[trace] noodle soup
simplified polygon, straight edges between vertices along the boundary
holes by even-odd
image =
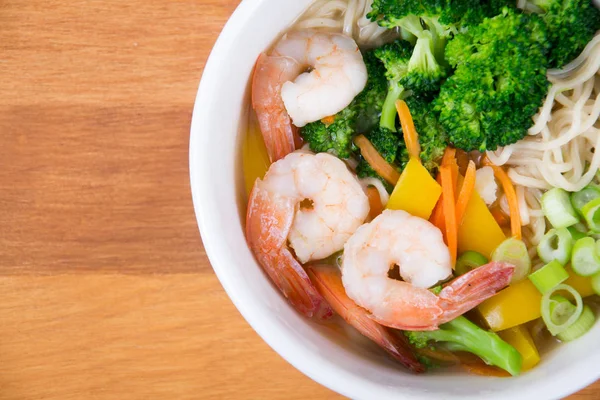
[[[247,194],[246,238],[254,256],[281,293],[299,313],[326,326],[350,340],[376,345],[407,370],[418,373],[444,368],[461,368],[477,375],[516,376],[535,367],[552,347],[584,336],[595,323],[600,282],[600,181],[600,154],[595,151],[600,142],[600,12],[588,1],[573,1],[574,10],[561,3],[479,2],[475,5],[411,3],[401,1],[317,0],[299,17],[295,24],[258,58],[252,82],[252,105],[242,155]],[[572,30],[570,40],[560,36]]]

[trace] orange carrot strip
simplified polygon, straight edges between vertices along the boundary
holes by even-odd
[[[370,207],[369,216],[370,219],[373,219],[377,216],[383,211],[383,207],[379,193],[379,192],[374,186],[369,186],[366,191],[369,202]]]
[[[463,150],[457,150],[456,153],[456,158],[459,171],[460,174],[465,175],[469,162],[469,157],[468,153]]]
[[[521,220],[518,200],[515,189],[509,176],[501,167],[494,165],[487,157],[483,157],[482,163],[493,168],[495,177],[499,180],[502,186],[508,202],[510,214],[511,230],[512,236],[518,239],[522,239],[521,224]]]
[[[509,219],[508,218],[502,210],[497,206],[495,206],[489,209],[492,215],[496,221],[501,227],[505,226],[509,223]]]
[[[478,363],[462,363],[460,366],[470,373],[482,376],[503,377],[510,377],[511,375],[507,372],[497,367],[487,365],[482,362]]]
[[[475,175],[476,167],[474,161],[469,161],[465,176],[460,191],[456,205],[456,220],[458,225],[460,226],[465,213],[469,202],[473,194],[475,186]]]
[[[391,184],[394,186],[400,177],[400,173],[382,157],[367,138],[363,135],[358,135],[354,140],[355,144],[359,147],[361,154],[372,168],[382,177]]]
[[[437,202],[435,207],[429,220],[432,224],[438,228],[444,235],[445,233],[444,213],[443,204],[443,193]],[[438,172],[436,180],[441,187],[441,176]]]
[[[425,346],[424,348],[417,349],[415,350],[418,354],[443,363],[449,365],[453,365],[460,364],[460,360],[458,356],[451,352],[444,350],[438,349],[434,350]]]
[[[335,115],[330,115],[332,116],[328,116],[321,119],[321,122],[327,126],[328,126],[334,123],[335,121]]]
[[[411,158],[420,159],[420,154],[421,150],[419,142],[418,137],[410,111],[406,103],[402,100],[397,100],[395,104],[399,117],[407,150]]]
[[[444,153],[442,160],[442,166],[446,165],[451,167],[452,173],[452,179],[453,187],[456,188],[458,187],[458,176],[459,170],[456,158],[456,148],[447,147]],[[456,189],[453,195],[458,196],[458,192]]]
[[[452,165],[450,164],[454,161],[455,162],[456,149],[451,147],[447,147],[444,152],[441,165],[443,166],[448,165]]]
[[[442,166],[440,170],[442,185],[442,191],[445,222],[445,228],[448,248],[449,248],[453,269],[455,264],[457,253],[457,238],[458,234],[456,218],[456,206],[454,194],[455,189],[452,182],[452,171],[450,166]]]

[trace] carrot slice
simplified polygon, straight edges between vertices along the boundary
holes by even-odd
[[[492,215],[498,224],[502,227],[508,225],[509,221],[509,220],[505,213],[497,206],[495,206],[489,209]]]
[[[452,164],[456,159],[455,157],[456,153],[456,149],[451,147],[447,147],[444,152],[441,165],[444,166],[448,166]]]
[[[469,162],[469,157],[468,153],[463,150],[461,150],[457,149],[456,154],[456,158],[459,171],[460,174],[465,175]]]
[[[446,235],[447,243],[450,253],[452,265],[454,269],[457,253],[457,240],[458,232],[456,218],[456,206],[454,194],[455,189],[452,180],[452,171],[451,167],[446,165],[440,168],[440,172],[442,184],[442,190]]]
[[[461,224],[469,202],[473,194],[475,186],[476,169],[474,161],[469,161],[465,176],[460,191],[456,205],[456,220],[458,225]]]
[[[429,221],[435,226],[445,235],[444,211],[443,206],[443,194],[441,195],[433,211]],[[438,173],[436,180],[441,187],[441,175]]]
[[[379,193],[379,192],[374,186],[369,186],[366,191],[369,202],[370,207],[369,216],[370,219],[374,219],[377,216],[383,211],[383,207]]]
[[[402,100],[397,100],[395,104],[399,117],[407,150],[411,158],[415,158],[420,159],[420,154],[421,150],[419,142],[418,137],[410,111],[406,103]]]
[[[458,181],[459,169],[456,157],[457,152],[455,148],[447,147],[444,153],[442,160],[442,165],[446,165],[450,167],[452,171],[452,177],[453,187],[456,188],[458,187]],[[454,195],[458,197],[458,191],[455,190]]]
[[[470,373],[482,376],[503,377],[510,377],[511,375],[507,372],[497,367],[487,365],[482,362],[478,363],[462,363],[460,366]]]
[[[521,224],[521,220],[518,200],[514,186],[507,173],[500,167],[493,164],[487,157],[483,157],[482,163],[493,168],[495,177],[499,180],[502,186],[508,202],[510,214],[511,230],[512,236],[518,239],[522,239]]]
[[[334,123],[335,121],[335,115],[330,115],[332,116],[328,116],[321,119],[321,122],[327,126],[328,126]]]
[[[437,349],[434,350],[425,346],[424,348],[417,349],[415,350],[418,354],[443,363],[447,365],[453,365],[460,364],[461,360],[457,355],[451,352],[445,350]]]
[[[358,135],[354,140],[355,144],[359,147],[361,154],[372,168],[382,177],[391,184],[395,185],[400,177],[399,172],[382,157],[367,138],[363,135]]]

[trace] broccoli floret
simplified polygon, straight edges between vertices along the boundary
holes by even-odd
[[[380,126],[393,131],[396,131],[396,112],[395,101],[403,96],[407,90],[422,94],[432,93],[438,90],[440,83],[446,72],[437,62],[434,56],[432,36],[429,31],[424,31],[417,40],[414,49],[406,40],[398,40],[382,46],[374,51],[375,56],[379,58],[385,67],[388,81],[388,92],[382,110],[380,120]]]
[[[399,27],[417,37],[425,29],[432,30],[439,37],[448,37],[452,34],[471,25],[479,23],[492,12],[493,7],[487,4],[493,1],[487,0],[374,0],[371,11],[367,16],[373,21],[377,21],[379,25],[389,28]],[[493,0],[495,3],[508,0]]]
[[[367,84],[363,90],[354,100],[352,105],[357,112],[357,119],[356,132],[367,132],[376,127],[379,123],[379,117],[387,94],[388,88],[386,70],[376,55],[374,50],[372,50],[364,53],[363,57],[366,67],[368,75]]]
[[[374,50],[374,54],[383,64],[385,68],[385,75],[387,79],[388,85],[387,95],[382,108],[379,125],[384,128],[391,131],[396,131],[396,117],[397,113],[395,105],[395,101],[400,98],[404,90],[404,86],[400,83],[407,73],[412,51],[412,47],[409,42],[402,40],[397,40]]]
[[[445,324],[441,325],[438,330],[428,331],[409,331],[405,333],[411,344],[418,348],[422,348],[431,345],[439,346],[450,351],[463,351],[472,353],[476,355],[489,365],[494,365],[505,370],[514,376],[519,375],[522,365],[522,357],[518,351],[512,346],[501,339],[496,333],[485,331],[473,323],[463,316],[459,317]]]
[[[446,68],[436,59],[434,45],[434,37],[430,31],[424,31],[417,40],[409,62],[407,74],[401,79],[401,83],[406,89],[411,90],[417,93],[432,92],[438,91],[443,78],[445,78],[447,74]]]
[[[331,151],[341,158],[348,158],[351,153],[352,137],[355,131],[356,119],[357,112],[354,108],[349,106],[338,113],[334,116],[334,122],[330,124],[326,124],[321,121],[316,121],[308,124],[301,128],[300,133],[304,140],[308,142],[311,150],[315,152],[324,152]]]
[[[593,37],[596,31],[600,29],[600,10],[592,5],[590,0],[533,0],[534,4],[541,8],[545,12],[541,15],[547,25],[549,34],[549,39],[552,45],[549,57],[549,66],[552,68],[560,68],[579,55],[586,45]]]
[[[405,89],[419,92],[433,92],[438,90],[442,80],[447,75],[448,65],[443,57],[447,39],[457,32],[459,28],[465,27],[467,22],[483,20],[483,8],[473,7],[479,4],[479,0],[456,1],[424,0],[375,0],[369,17],[380,25],[389,28],[399,27],[402,32],[408,32],[417,39],[410,59],[407,71],[401,82]]]
[[[316,121],[308,124],[300,129],[300,133],[304,140],[308,142],[312,152],[324,152],[331,151],[341,158],[347,158],[351,155],[352,143],[352,136],[357,132],[365,132],[378,125],[380,111],[387,93],[387,81],[385,75],[385,69],[381,63],[374,55],[371,50],[363,55],[368,75],[366,86],[353,100],[347,107],[333,116],[333,123],[327,124],[322,121]]]
[[[548,89],[546,74],[547,54],[549,47],[545,25],[537,15],[528,15],[516,10],[505,8],[502,14],[485,21],[452,39],[446,48],[447,58],[456,68],[454,75],[445,81],[435,102],[435,108],[439,115],[439,121],[448,134],[449,141],[459,148],[466,150],[494,150],[499,146],[504,146],[522,139],[532,124],[532,117],[540,107]]]
[[[382,127],[379,127],[365,135],[369,140],[381,156],[390,164],[394,164],[398,153],[398,148],[403,145],[403,143],[395,132]],[[374,177],[380,179],[383,183],[387,191],[391,193],[394,187],[381,177],[376,172],[363,157],[359,155],[359,162],[356,169],[357,176],[362,178],[367,177]]]
[[[419,141],[421,148],[420,158],[422,163],[431,174],[435,175],[440,164],[441,159],[445,150],[448,145],[448,140],[447,135],[444,129],[439,123],[431,101],[423,96],[412,95],[406,99],[407,104],[411,113],[418,135]],[[398,155],[400,167],[404,168],[409,159],[408,151],[402,145],[399,149],[400,154]]]

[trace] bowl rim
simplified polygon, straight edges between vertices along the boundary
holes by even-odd
[[[265,0],[242,0],[226,23],[214,44],[203,70],[194,105],[190,132],[189,157],[190,182],[193,204],[198,226],[207,256],[213,269],[226,293],[245,320],[274,351],[303,374],[320,384],[344,396],[356,398],[372,398],[375,392],[380,399],[431,400],[439,398],[439,393],[392,392],[369,380],[349,373],[327,358],[318,357],[304,346],[303,342],[286,336],[285,331],[270,317],[266,317],[258,312],[258,302],[253,299],[251,292],[236,280],[236,276],[226,267],[225,252],[229,251],[221,242],[220,237],[210,233],[218,230],[213,215],[215,211],[206,205],[210,203],[209,192],[200,188],[207,187],[210,177],[209,168],[203,168],[204,151],[201,145],[202,137],[200,126],[211,119],[210,107],[203,106],[210,103],[211,92],[217,88],[216,82],[221,79],[219,69],[220,60],[226,56],[240,33],[235,26],[243,25],[253,13],[257,11]],[[600,372],[593,356],[564,371],[560,379],[545,383],[544,392],[550,393],[555,399],[570,395],[594,382],[600,378]],[[312,366],[317,358],[319,362],[319,374]],[[528,397],[517,396],[514,400]],[[308,351],[297,351],[301,347]],[[589,372],[596,370],[596,374]],[[527,396],[533,393],[527,392]]]

